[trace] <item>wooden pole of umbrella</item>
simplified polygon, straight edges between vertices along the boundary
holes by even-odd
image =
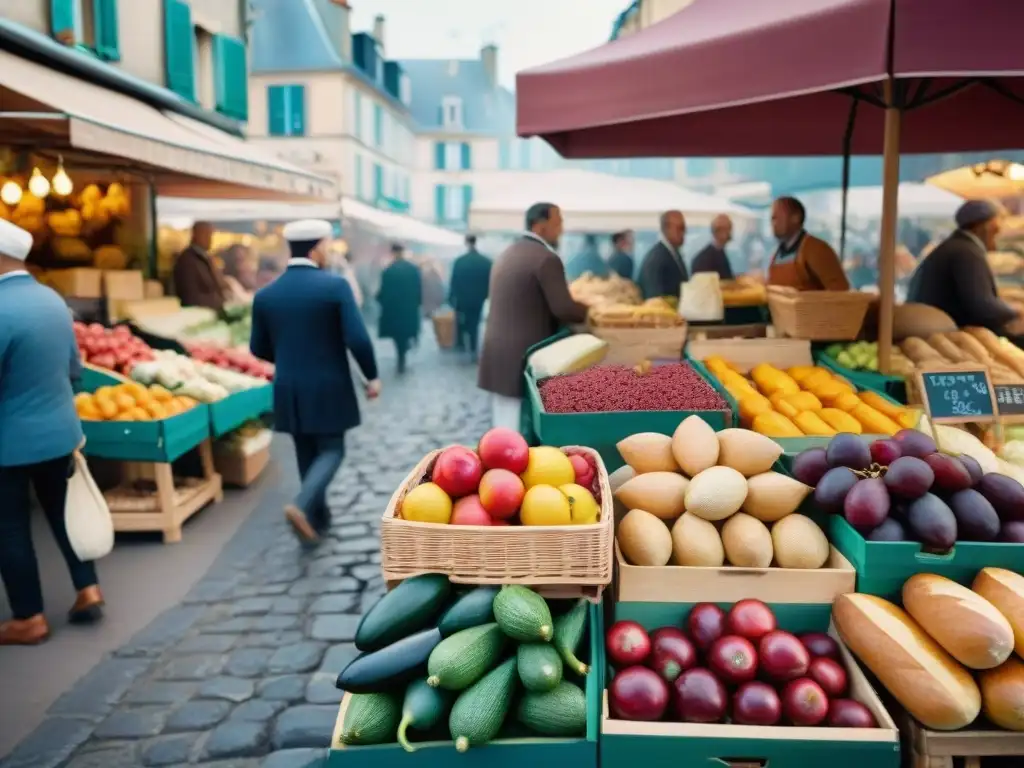
[[[878,359],[881,372],[890,373],[895,293],[895,253],[897,228],[900,151],[901,111],[896,101],[896,87],[891,78],[884,83],[885,112],[883,150],[883,190],[879,256],[879,288],[880,292],[878,334]]]

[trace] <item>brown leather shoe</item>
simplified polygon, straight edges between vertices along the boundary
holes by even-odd
[[[320,536],[310,522],[305,513],[296,506],[290,504],[285,507],[285,517],[295,532],[302,542],[308,545],[316,544],[320,540]]]
[[[79,591],[75,602],[68,614],[70,623],[93,623],[100,620],[103,615],[102,608],[105,603],[103,596],[98,586],[92,585]]]
[[[41,643],[48,638],[50,629],[44,615],[40,613],[23,620],[11,620],[0,623],[0,645],[33,645]]]

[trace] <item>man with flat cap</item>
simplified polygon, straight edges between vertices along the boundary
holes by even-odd
[[[252,354],[275,364],[274,399],[275,430],[292,435],[302,484],[299,494],[285,509],[285,517],[303,542],[315,544],[331,522],[325,494],[345,455],[345,433],[360,424],[360,414],[347,354],[351,352],[364,378],[367,398],[376,398],[381,389],[373,347],[347,279],[324,270],[333,233],[331,223],[321,220],[302,220],[287,224],[282,232],[292,254],[286,269],[274,282],[258,291],[253,302],[251,344]]]
[[[987,260],[987,252],[995,249],[1003,208],[997,203],[987,200],[971,200],[963,204],[955,214],[957,230],[936,247],[919,265],[911,277],[907,298],[908,302],[928,304],[942,310],[960,326],[981,326],[1001,334],[1020,334],[1020,310],[998,297],[996,282]]]

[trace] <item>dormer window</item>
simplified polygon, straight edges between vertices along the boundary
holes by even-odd
[[[442,124],[445,129],[461,129],[463,126],[463,106],[461,98],[454,96],[445,96],[442,102]]]
[[[411,81],[408,75],[402,74],[399,83],[399,97],[401,102],[407,106],[411,105],[412,98],[411,89]]]

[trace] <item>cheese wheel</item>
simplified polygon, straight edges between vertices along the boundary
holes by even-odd
[[[1013,731],[1024,731],[1024,664],[1017,657],[1012,657],[1000,667],[982,672],[978,678],[982,694],[985,716],[994,724],[1002,728]]]
[[[1005,569],[988,567],[981,570],[977,575],[972,585],[973,590],[997,608],[1008,621],[1013,630],[1015,641],[1015,649],[1018,654],[1024,656],[1024,576]]]
[[[902,591],[903,607],[918,624],[944,649],[965,667],[977,670],[993,669],[1003,663],[1013,652],[1014,634],[1010,624],[994,605],[976,593],[947,578],[932,574],[916,574],[905,582]]]
[[[975,720],[981,710],[981,694],[972,676],[936,643],[899,607],[879,597],[856,593],[840,595],[833,604],[833,621],[841,638],[847,646],[910,714],[927,728],[938,730],[955,730],[965,727]]]

